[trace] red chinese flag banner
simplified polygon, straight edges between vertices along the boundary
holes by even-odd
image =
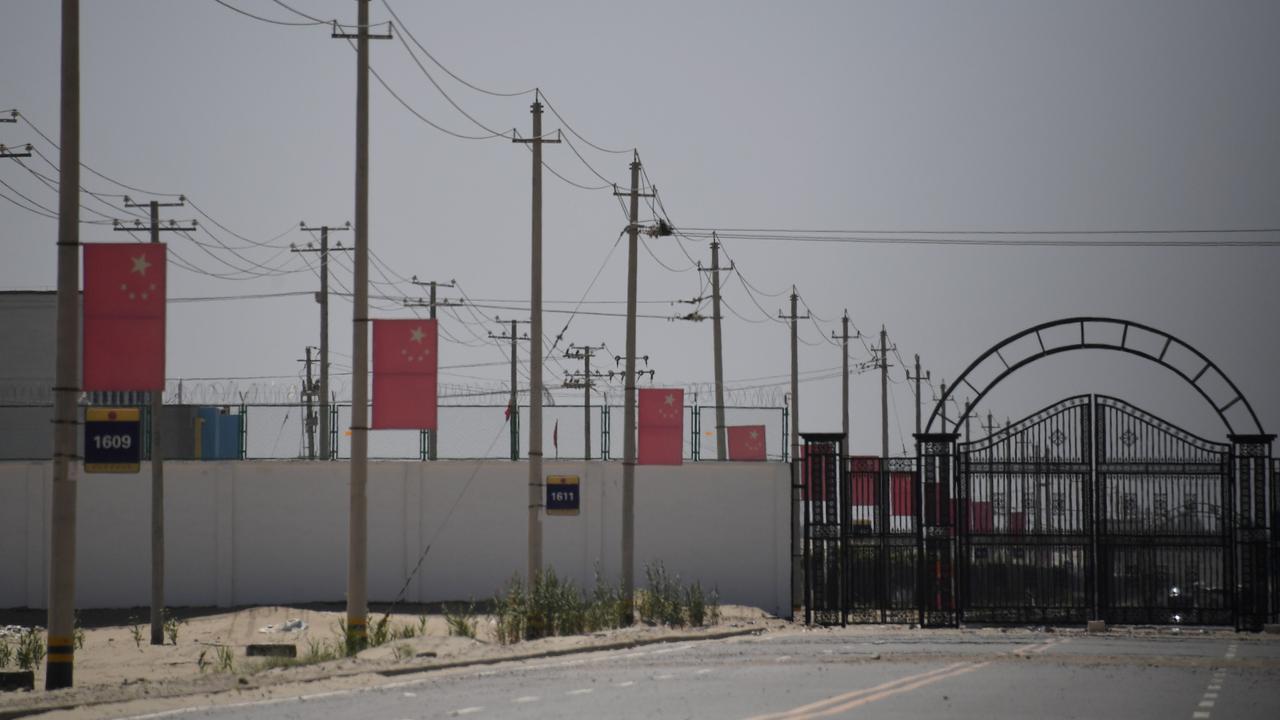
[[[166,246],[162,244],[117,243],[113,244],[85,244],[84,249],[84,265],[82,389],[86,391],[163,391],[165,362],[166,274]]]
[[[732,461],[766,461],[765,425],[752,425],[750,426],[730,426],[726,428],[727,434],[728,458]]]
[[[372,429],[421,429],[435,430],[437,426],[437,401],[438,341],[436,320],[383,320],[373,320],[373,390]]]
[[[876,506],[876,486],[879,475],[880,457],[864,456],[853,456],[849,458],[851,475],[851,497],[850,504],[854,506]]]
[[[913,494],[914,474],[895,472],[890,474],[891,515],[896,516],[911,516],[915,514],[914,509]]]
[[[992,503],[988,501],[973,501],[969,504],[970,510],[970,531],[974,533],[990,533],[994,532],[994,515]]]
[[[638,464],[682,465],[683,432],[683,389],[646,388],[638,391],[639,416],[638,421]]]

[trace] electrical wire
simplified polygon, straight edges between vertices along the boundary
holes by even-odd
[[[398,28],[407,35],[423,54],[434,64],[456,81],[471,89],[484,94],[499,97],[515,97],[535,93],[535,88],[517,92],[502,92],[490,90],[472,84],[449,69],[425,48],[386,0],[382,0],[383,5],[395,21]]]
[[[721,238],[793,243],[862,244],[938,246],[1007,247],[1141,248],[1148,247],[1280,247],[1280,240],[1135,240],[999,239],[988,237],[911,237],[899,236],[786,234],[782,233],[717,231]],[[1048,231],[1027,231],[1027,235],[1102,235],[1125,236],[1129,235],[1232,234],[1280,234],[1280,228],[1164,230],[1079,231],[1058,233]],[[700,231],[685,229],[691,237],[710,237]]]
[[[254,14],[236,7],[222,0],[213,0],[218,4],[239,14],[264,22],[276,25],[298,27],[321,25],[326,25],[330,23],[324,21],[302,22],[297,22],[276,20],[260,16]],[[296,14],[302,15],[301,12]]]
[[[572,127],[556,109],[543,92],[542,99],[546,106],[568,131],[584,143],[596,150],[604,153],[613,154],[624,154],[636,152],[634,149],[614,149],[606,148],[591,142]]]

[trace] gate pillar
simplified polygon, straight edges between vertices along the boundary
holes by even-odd
[[[1277,596],[1280,591],[1275,571],[1276,531],[1277,512],[1276,479],[1272,476],[1272,445],[1276,435],[1231,435],[1231,463],[1230,474],[1234,481],[1232,496],[1234,506],[1228,516],[1235,520],[1236,604],[1236,630],[1258,631],[1280,613]]]
[[[917,520],[919,617],[921,627],[951,627],[959,625],[960,609],[957,602],[957,574],[959,550],[956,546],[960,535],[956,523],[965,513],[956,511],[957,507],[963,508],[964,490],[960,487],[956,446],[959,433],[925,433],[916,435],[918,460],[916,481],[913,485],[913,504]]]

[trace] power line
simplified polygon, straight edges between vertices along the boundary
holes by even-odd
[[[434,64],[456,81],[475,91],[485,94],[498,97],[515,97],[534,93],[535,88],[517,92],[502,92],[490,90],[472,84],[452,71],[435,58],[417,39],[410,29],[387,2],[383,0],[384,6],[396,22],[402,33],[408,36],[423,54]]]
[[[1280,239],[1218,240],[1197,239],[1193,240],[1144,240],[994,239],[990,237],[921,237],[836,234],[809,234],[780,231],[717,231],[720,238],[791,243],[908,245],[931,246],[1024,247],[1099,247],[1104,248],[1143,247],[1280,247]],[[1280,228],[1210,229],[1167,230],[1089,231],[1069,232],[1037,231],[1025,233],[1029,235],[1109,235],[1121,238],[1132,235],[1280,234]],[[689,236],[710,238],[710,231],[685,229]]]
[[[302,22],[277,20],[256,15],[247,11],[243,10],[228,3],[223,0],[213,0],[218,4],[239,14],[264,22],[276,25],[298,27],[321,25],[325,25],[330,24],[326,21],[318,21]],[[301,12],[294,11],[296,14],[303,15]]]

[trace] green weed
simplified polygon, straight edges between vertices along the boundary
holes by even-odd
[[[130,627],[130,632],[131,636],[135,642],[136,647],[140,650],[144,637],[142,627],[136,617],[131,617],[129,620],[131,624]]]
[[[44,659],[46,654],[44,635],[40,628],[33,627],[24,632],[19,638],[15,657],[19,669],[32,671],[37,670]]]
[[[216,668],[218,672],[234,673],[234,650],[229,646],[218,646],[216,650]]]
[[[464,609],[460,607],[451,611],[446,604],[444,613],[448,628],[449,635],[470,638],[475,638],[477,625],[474,610],[474,602]]]
[[[165,609],[163,612],[163,633],[172,645],[176,645],[179,631],[179,626],[186,623],[173,616],[169,610]]]

